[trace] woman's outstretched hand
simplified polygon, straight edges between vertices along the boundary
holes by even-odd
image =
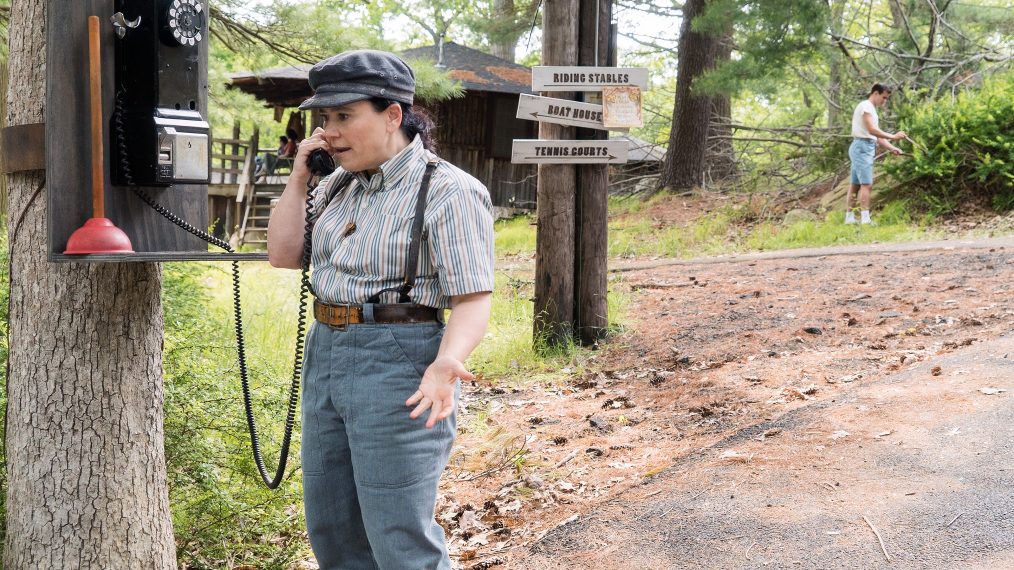
[[[409,416],[415,420],[429,408],[431,411],[426,423],[426,428],[432,428],[436,423],[449,417],[454,411],[454,392],[456,379],[473,380],[475,376],[466,369],[461,361],[449,356],[439,356],[426,370],[422,378],[419,388],[406,402],[406,406],[415,406]]]

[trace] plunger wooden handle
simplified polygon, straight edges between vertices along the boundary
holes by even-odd
[[[98,16],[90,16],[88,20],[89,36],[90,92],[92,169],[93,217],[98,218],[104,218],[104,170],[103,157],[104,153],[102,119],[102,110],[101,85],[102,81],[100,47],[100,21]]]

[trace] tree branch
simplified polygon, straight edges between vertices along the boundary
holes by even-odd
[[[220,40],[229,50],[237,53],[241,51],[242,45],[261,44],[283,57],[302,63],[315,63],[321,58],[320,54],[305,52],[275,41],[271,38],[278,35],[278,30],[274,27],[251,26],[238,20],[230,14],[213,6],[209,9],[211,22],[218,25],[210,26],[210,33]]]
[[[723,139],[732,140],[738,142],[767,142],[792,145],[797,147],[806,148],[820,148],[821,145],[803,143],[786,139],[753,137],[738,137],[731,135],[708,135],[708,140],[717,139]]]
[[[804,134],[825,132],[829,133],[839,130],[835,128],[823,127],[755,127],[732,123],[723,124],[732,129],[739,130],[781,133]]]
[[[639,39],[637,36],[621,32],[618,32],[618,34],[647,47],[653,48],[657,52],[663,52],[675,54],[677,53],[677,48],[669,48],[647,41]]]
[[[864,48],[879,52],[888,54],[897,59],[904,59],[920,61],[931,63],[956,63],[951,59],[934,58],[902,53],[886,48],[864,43],[844,36],[832,35],[832,39],[840,42],[844,41]]]
[[[891,0],[892,8],[892,12],[894,11],[894,7],[897,6],[897,10],[900,15],[907,34],[914,48],[918,53],[919,49],[919,44],[911,28],[909,20],[905,11],[898,0]],[[929,41],[932,46],[932,32]],[[933,0],[926,0],[931,1]]]
[[[631,10],[664,17],[682,17],[683,7],[682,3],[674,4],[670,7],[658,5],[652,2],[639,1],[633,0],[627,1],[617,0],[614,5],[620,9]]]
[[[846,47],[841,39],[836,39],[836,44],[846,57],[848,60],[851,66],[856,73],[859,78],[864,77],[864,74],[858,66],[857,62],[852,56]],[[833,34],[831,38],[834,38]]]

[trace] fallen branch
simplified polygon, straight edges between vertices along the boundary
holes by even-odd
[[[953,59],[948,59],[929,57],[925,57],[920,54],[915,55],[896,51],[890,49],[859,41],[843,36],[831,34],[832,39],[839,42],[843,41],[867,49],[874,51],[888,54],[897,59],[901,59],[912,60],[929,63],[948,64],[953,64],[958,63]]]
[[[945,525],[945,528],[949,528],[957,519],[961,517],[964,513],[962,512],[955,516],[950,522]]]
[[[501,462],[476,474],[463,478],[457,479],[460,481],[473,481],[493,474],[515,464],[515,462],[527,453],[527,438],[522,443],[520,448],[509,454],[504,456]],[[510,444],[516,441],[517,437],[511,439]]]
[[[883,553],[887,561],[889,562],[891,561],[890,557],[887,552],[882,537],[877,529],[869,520],[864,514],[863,519],[868,525],[874,533],[879,543]]]
[[[563,466],[569,462],[573,459],[579,454],[579,450],[576,449],[573,451],[555,465],[554,465],[553,469],[557,469]]]

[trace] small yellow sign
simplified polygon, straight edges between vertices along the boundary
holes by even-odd
[[[643,126],[642,111],[642,101],[640,88],[635,86],[604,86],[602,90],[603,114],[603,125],[608,128],[615,128],[622,127],[626,128]]]

